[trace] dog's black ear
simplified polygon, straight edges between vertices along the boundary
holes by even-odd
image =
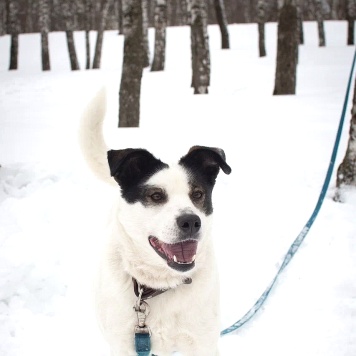
[[[189,151],[188,154],[180,159],[179,163],[194,172],[198,171],[204,175],[208,180],[209,183],[214,184],[220,168],[226,174],[230,174],[231,170],[230,166],[226,162],[226,157],[224,151],[220,148],[200,146],[192,146]]]
[[[107,152],[108,161],[111,174],[123,190],[128,189],[133,186],[136,186],[156,172],[161,169],[167,167],[167,165],[158,159],[154,157],[151,153],[144,149],[137,149],[127,148],[129,149],[117,150],[111,150]]]

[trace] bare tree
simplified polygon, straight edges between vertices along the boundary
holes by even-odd
[[[154,16],[155,28],[155,38],[154,57],[153,62],[151,67],[151,71],[160,71],[164,70],[165,62],[166,40],[167,13],[167,0],[155,0],[155,12]]]
[[[297,0],[297,10],[298,32],[299,44],[304,44],[304,39],[303,20],[303,10],[304,0]]]
[[[210,84],[210,56],[209,41],[207,29],[207,15],[206,11],[205,0],[190,0],[188,4],[190,8],[191,34],[192,69],[192,86],[194,89],[194,94],[204,94],[208,93],[208,88]]]
[[[11,36],[10,55],[10,61],[9,70],[14,70],[18,69],[18,62],[19,40],[19,34],[20,30],[19,21],[19,5],[17,0],[8,0],[7,4],[8,22],[9,32]]]
[[[149,49],[148,30],[148,0],[141,0],[142,2],[142,11],[143,31],[143,38],[144,58],[144,67],[148,67],[150,63],[150,53]]]
[[[42,70],[45,71],[50,70],[49,42],[48,38],[49,30],[50,17],[49,0],[39,0],[39,20],[41,35],[41,52],[42,66]]]
[[[123,34],[123,18],[122,1],[124,0],[118,0],[118,24],[119,34]]]
[[[101,15],[101,19],[99,25],[98,31],[97,32],[97,36],[93,64],[92,68],[96,69],[100,68],[101,60],[101,56],[102,48],[104,33],[110,7],[112,3],[112,0],[103,0],[101,4],[101,10],[102,8]]]
[[[356,17],[356,1],[354,0],[346,0],[346,19],[348,23],[348,27],[347,42],[348,45],[354,45],[354,28],[355,28],[354,24]]]
[[[345,155],[342,162],[339,166],[337,171],[336,190],[336,194],[334,199],[337,201],[342,201],[342,196],[344,191],[352,187],[356,188],[356,80],[355,82],[354,88],[353,105],[351,111],[351,117],[348,143]]]
[[[259,56],[262,57],[266,56],[265,41],[265,0],[258,0],[257,5],[258,30],[259,38]]]
[[[323,4],[322,0],[314,0],[315,15],[317,22],[318,27],[319,45],[320,47],[324,47],[326,45],[325,36],[324,26],[323,15]]]
[[[90,55],[90,32],[92,24],[92,20],[91,22],[92,17],[91,15],[93,6],[92,1],[93,0],[85,0],[85,5],[84,3],[85,9],[85,38],[86,58],[86,69],[90,69],[91,58]]]
[[[141,0],[123,0],[123,26],[125,39],[124,40],[124,54],[121,80],[119,96],[119,127],[138,127],[140,118],[140,103],[141,83],[144,61],[142,13],[142,7]]]
[[[74,13],[75,15],[76,5],[74,1],[68,0],[62,0],[61,5],[63,20],[66,35],[67,45],[70,60],[71,70],[78,70],[80,69],[78,60],[75,47],[74,36],[73,32],[75,28]]]
[[[277,54],[277,60],[275,80],[275,85],[273,95],[295,94],[296,88],[296,75],[298,51],[297,11],[296,7],[295,0],[285,0],[279,14],[278,29]]]
[[[221,45],[222,49],[228,49],[230,48],[229,39],[228,24],[225,9],[224,0],[214,0],[214,5],[216,14],[217,22],[218,22],[221,34]]]

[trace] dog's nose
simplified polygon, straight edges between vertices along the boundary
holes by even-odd
[[[180,216],[177,219],[177,224],[179,228],[184,234],[187,237],[192,237],[200,230],[201,224],[201,222],[200,217],[194,214],[185,214]]]

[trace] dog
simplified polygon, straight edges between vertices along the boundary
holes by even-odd
[[[211,234],[213,208],[212,193],[217,176],[221,169],[227,175],[232,171],[221,148],[194,146],[174,164],[166,164],[144,148],[129,148],[117,150],[107,150],[102,129],[106,108],[106,96],[103,88],[90,103],[82,118],[80,128],[80,143],[85,160],[97,176],[114,186],[112,214],[109,219],[108,234],[95,288],[96,307],[99,325],[110,348],[112,356],[156,355],[161,356],[171,355],[175,352],[185,356],[219,356],[218,343],[220,335],[219,280]]]

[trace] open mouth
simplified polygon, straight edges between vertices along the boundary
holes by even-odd
[[[157,237],[150,236],[149,239],[150,244],[153,248],[161,257],[167,261],[168,266],[172,268],[181,272],[184,272],[194,268],[198,241],[194,240],[187,240],[180,242],[172,244],[168,244],[161,241]]]

